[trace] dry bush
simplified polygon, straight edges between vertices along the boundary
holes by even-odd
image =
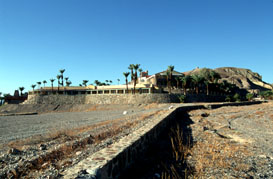
[[[229,168],[233,168],[234,163],[236,163],[236,165],[234,169],[241,170],[245,170],[250,167],[242,162],[240,159],[240,156],[247,156],[251,154],[247,151],[247,146],[237,144],[227,140],[217,137],[211,133],[206,133],[205,138],[205,140],[201,140],[197,142],[194,146],[192,150],[192,155],[194,156],[195,166],[195,176],[199,178],[205,177],[205,174],[207,170],[209,170],[219,168],[225,169]]]

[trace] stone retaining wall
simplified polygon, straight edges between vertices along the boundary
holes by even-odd
[[[157,117],[150,122],[146,124],[146,125],[123,138],[119,141],[99,151],[88,157],[63,173],[65,179],[79,178],[82,173],[87,178],[116,178],[139,157],[143,156],[142,155],[150,144],[156,142],[159,136],[163,132],[174,123],[177,117],[182,112],[191,110],[207,108],[216,108],[224,106],[235,106],[257,104],[262,102],[249,102],[233,103],[229,103],[202,105],[183,104],[176,108],[172,109]]]
[[[26,104],[139,104],[146,103],[144,104],[151,103],[162,103],[179,102],[177,95],[171,94],[159,94],[155,93],[153,94],[110,94],[88,95],[30,95],[28,96],[28,100],[23,103]]]

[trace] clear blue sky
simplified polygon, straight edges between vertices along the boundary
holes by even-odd
[[[61,68],[66,69],[64,76],[70,77],[73,85],[77,85],[85,79],[91,82],[95,80],[111,80],[116,84],[119,77],[124,84],[124,78],[122,73],[128,71],[127,66],[132,63],[140,63],[143,70],[149,70],[150,74],[165,70],[168,65],[174,65],[177,71],[189,71],[196,67],[204,67],[213,68],[230,66],[248,68],[262,75],[265,82],[273,83],[273,0],[268,0],[0,0],[0,92],[13,94],[14,90],[23,85],[28,91],[31,85],[39,81],[47,80],[49,85],[49,79],[56,76]]]

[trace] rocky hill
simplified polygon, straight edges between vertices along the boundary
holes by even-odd
[[[230,67],[223,67],[219,68],[213,69],[215,72],[219,73],[221,77],[221,81],[225,80],[229,82],[229,83],[236,84],[239,88],[249,90],[271,90],[273,89],[272,85],[267,83],[262,80],[262,76],[257,73],[252,71],[249,69],[240,68]],[[185,72],[185,74],[192,74],[200,72],[201,69],[197,68],[193,70],[188,72]]]

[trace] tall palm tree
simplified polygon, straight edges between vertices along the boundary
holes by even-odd
[[[101,82],[99,80],[95,80],[94,83],[97,85],[95,86],[100,86]]]
[[[191,80],[191,76],[190,75],[186,75],[182,77],[180,77],[181,83],[182,81],[182,86],[184,94],[185,96],[187,92],[186,93],[187,89],[187,87],[188,87]]]
[[[174,70],[174,66],[173,65],[169,65],[171,66],[168,66],[167,72],[168,70],[170,74],[169,73],[170,77],[169,77],[171,88],[172,86],[172,74]]]
[[[130,73],[128,72],[123,72],[123,75],[125,76],[126,86],[126,90],[128,94],[128,79],[127,79]]]
[[[170,80],[170,72],[171,71],[167,70],[165,72],[167,84],[169,95],[171,93],[171,89]]]
[[[130,64],[128,68],[130,71],[131,69],[131,83],[134,79],[134,71],[133,73],[134,68],[134,64]]]
[[[60,77],[62,81],[61,84],[63,87],[63,74],[65,71],[65,69],[60,69],[59,72],[61,73]]]
[[[56,79],[51,78],[53,79],[50,79],[51,83],[51,88],[53,93],[53,84],[55,80]]]
[[[134,76],[134,94],[135,92],[135,87],[137,82],[138,74],[137,76],[137,71],[139,68],[140,64],[136,64],[133,66],[135,71]]]
[[[58,93],[59,91],[60,81],[61,75],[57,75],[56,77],[58,81]]]
[[[41,83],[41,82],[37,82],[38,88],[39,90]]]
[[[179,81],[180,81],[179,77],[175,77],[176,83],[177,81],[177,86],[176,86],[178,90],[179,86]]]
[[[140,68],[138,69],[139,73],[140,78],[141,76],[141,74],[143,70],[144,69]]]
[[[70,87],[69,86],[73,83],[70,81],[66,81],[66,86]]]
[[[33,88],[33,92],[34,92],[34,88],[37,86],[34,84],[30,86]]]
[[[119,86],[120,79],[117,79],[118,83]]]
[[[82,83],[86,88],[88,81],[89,80],[83,80],[83,83]]]
[[[44,87],[45,89],[45,84],[48,82],[45,80],[43,80]]]
[[[192,80],[195,86],[196,94],[199,94],[199,86],[200,84],[204,79],[201,75],[197,74],[193,74],[192,76]]]
[[[22,87],[19,87],[19,89],[21,93],[20,95],[23,96],[23,90],[26,88]]]
[[[64,78],[66,82],[68,81],[69,77],[66,77]]]

